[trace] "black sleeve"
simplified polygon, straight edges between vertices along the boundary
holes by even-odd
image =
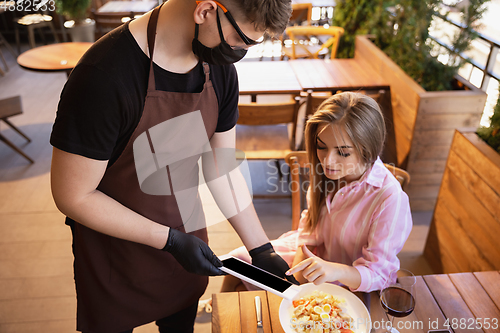
[[[56,118],[53,127],[50,142],[53,146],[67,152],[98,160],[109,160],[125,122],[127,108],[129,104],[126,91],[117,81],[110,78],[108,74],[92,66],[81,65],[76,67],[65,85],[60,97]]]
[[[224,132],[233,128],[236,124],[239,115],[238,111],[239,89],[237,73],[236,69],[234,65],[227,66],[221,66],[222,70],[220,71],[216,71],[214,77],[214,88],[219,91],[219,117],[216,129],[216,132]]]

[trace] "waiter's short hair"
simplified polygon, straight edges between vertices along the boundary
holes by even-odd
[[[292,12],[291,0],[219,0],[232,14],[236,20],[241,19],[245,19],[254,24],[257,31],[264,31],[269,35],[273,37],[280,36],[286,28]]]

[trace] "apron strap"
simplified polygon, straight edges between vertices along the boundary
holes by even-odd
[[[150,16],[147,29],[147,40],[150,59],[150,70],[149,77],[148,90],[156,90],[155,83],[154,73],[153,68],[153,58],[155,41],[158,18],[160,10],[164,3],[154,9]]]

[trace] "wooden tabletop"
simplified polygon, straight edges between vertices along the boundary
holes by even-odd
[[[496,271],[484,272],[418,276],[415,294],[416,306],[412,314],[404,318],[396,318],[394,322],[395,327],[402,333],[425,333],[430,329],[437,329],[450,328],[450,332],[459,333],[500,333],[500,272]],[[254,301],[254,296],[260,296],[262,301],[264,333],[283,333],[278,314],[279,307],[282,299],[276,295],[263,291],[256,292],[222,293],[213,295],[212,333],[256,333],[256,319]],[[381,307],[378,292],[371,292],[370,297],[370,312],[372,323],[372,332],[384,332],[383,322],[388,321]]]
[[[96,12],[103,13],[124,13],[128,14],[132,12],[139,14],[143,14],[158,6],[158,1],[145,1],[139,0],[141,1],[109,1],[99,8]]]
[[[93,44],[89,42],[71,42],[67,43],[57,43],[34,48],[22,53],[17,59],[18,64],[22,67],[29,70],[49,72],[68,71],[72,70],[74,68],[81,57],[88,49]]]
[[[238,73],[240,94],[248,95],[265,94],[298,94],[302,89],[288,61],[242,61],[235,64]]]
[[[299,60],[290,60],[289,62],[294,72],[297,79],[304,90],[325,91],[373,89],[389,89],[389,83],[387,82],[369,67],[360,65],[358,61],[354,59],[301,59]]]

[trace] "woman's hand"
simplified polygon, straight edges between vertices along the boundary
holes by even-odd
[[[361,284],[361,277],[358,271],[354,267],[326,261],[316,256],[306,246],[302,246],[302,251],[307,258],[287,271],[285,275],[290,275],[298,272],[302,272],[302,275],[310,282],[312,282],[317,285],[327,282],[333,282],[338,281],[354,289],[356,289]]]

